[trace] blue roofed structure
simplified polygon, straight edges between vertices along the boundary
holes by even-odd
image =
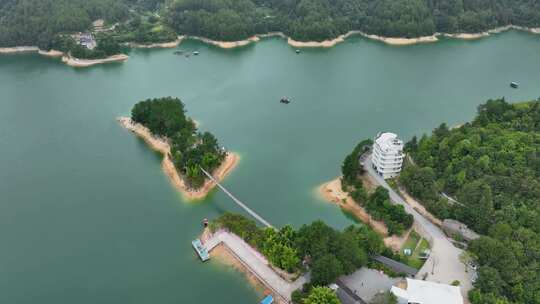
[[[265,297],[260,303],[261,304],[270,304],[274,303],[273,296],[271,295],[269,295]]]

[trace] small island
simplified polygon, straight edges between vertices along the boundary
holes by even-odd
[[[235,168],[239,161],[239,156],[220,147],[214,135],[209,132],[198,132],[196,124],[193,120],[186,116],[184,106],[180,99],[171,97],[149,99],[138,103],[133,107],[131,117],[119,117],[118,120],[121,125],[143,139],[151,148],[163,154],[162,168],[172,183],[183,195],[188,200],[196,200],[204,198],[214,187],[216,183],[205,176],[201,168],[211,173],[216,181],[221,181]]]

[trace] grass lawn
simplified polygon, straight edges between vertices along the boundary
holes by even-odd
[[[426,249],[430,249],[429,244],[426,240],[422,238],[413,230],[410,234],[400,251],[400,255],[405,259],[407,265],[417,269],[420,269],[423,265],[425,261],[420,258],[420,254]],[[407,248],[413,250],[412,256],[405,256],[403,250]]]

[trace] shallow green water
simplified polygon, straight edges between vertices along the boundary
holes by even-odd
[[[127,63],[101,66],[79,70],[37,55],[0,56],[0,281],[0,303],[254,303],[260,298],[240,275],[213,262],[203,265],[198,262],[189,242],[200,233],[202,218],[216,216],[225,211],[240,211],[223,193],[215,192],[205,201],[195,204],[185,203],[170,185],[160,168],[160,158],[135,137],[118,126],[114,117],[128,114],[134,103],[144,98],[168,95],[181,97],[192,117],[201,122],[201,129],[214,132],[222,143],[243,156],[240,165],[225,183],[235,194],[277,227],[290,222],[296,226],[321,218],[340,229],[353,221],[337,208],[318,199],[313,191],[316,186],[338,175],[341,161],[358,141],[384,130],[395,131],[405,138],[429,131],[443,121],[453,125],[472,119],[477,105],[488,98],[504,96],[513,101],[540,97],[540,38],[526,33],[510,32],[474,42],[447,40],[436,44],[396,47],[358,38],[329,49],[305,50],[299,55],[280,39],[271,39],[240,50],[221,50],[191,41],[185,42],[180,49],[201,51],[201,56],[187,58],[173,55],[173,50],[133,51]],[[282,95],[290,96],[294,101],[288,106],[277,103]],[[520,81],[520,90],[509,89],[509,81]]]

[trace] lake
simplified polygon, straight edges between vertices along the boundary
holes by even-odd
[[[273,38],[242,49],[223,50],[194,41],[182,42],[180,49],[200,52],[199,56],[186,57],[173,55],[174,50],[133,50],[127,62],[80,69],[65,66],[59,61],[32,54],[0,56],[0,238],[0,303],[75,303],[82,304],[135,303],[256,303],[262,296],[250,287],[242,275],[213,261],[201,265],[191,247],[191,240],[200,235],[202,218],[214,218],[226,211],[241,212],[224,193],[215,191],[206,200],[195,203],[185,202],[169,183],[160,166],[160,156],[148,148],[144,142],[120,127],[115,120],[117,116],[128,115],[135,102],[151,97],[176,96],[183,100],[190,116],[200,122],[200,129],[213,132],[225,147],[242,155],[240,164],[224,183],[235,195],[276,226],[291,224],[296,227],[320,218],[339,230],[355,222],[337,207],[318,198],[315,191],[318,185],[337,176],[343,159],[359,141],[382,131],[397,132],[404,140],[430,131],[442,122],[452,126],[472,119],[479,104],[490,98],[506,97],[511,102],[540,97],[540,36],[517,32],[508,32],[477,41],[445,40],[434,44],[394,47],[362,38],[353,38],[331,49],[304,49],[299,55],[281,39]],[[281,96],[289,96],[292,101],[288,106],[278,103]],[[518,90],[509,87],[511,81],[520,82]]]

